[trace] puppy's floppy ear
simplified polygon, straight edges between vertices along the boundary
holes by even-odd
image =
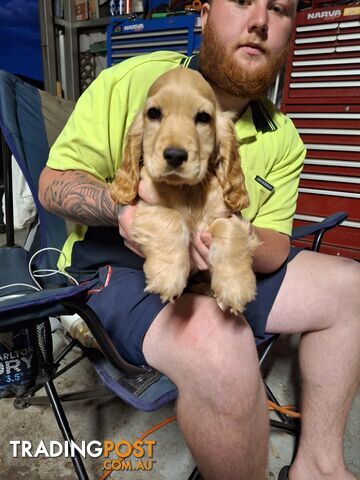
[[[114,201],[119,204],[124,205],[132,203],[136,198],[138,191],[138,186],[140,178],[140,162],[142,158],[143,130],[143,112],[140,112],[136,117],[129,129],[127,133],[126,143],[121,164],[117,172],[114,180],[110,187],[110,193]]]
[[[218,110],[216,117],[217,150],[217,166],[215,171],[219,182],[223,190],[223,194],[225,203],[231,211],[240,211],[249,206],[249,200],[245,185],[245,178],[241,168],[235,129],[234,125],[229,114]]]

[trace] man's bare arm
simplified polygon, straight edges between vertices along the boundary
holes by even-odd
[[[39,185],[39,199],[43,206],[48,210],[71,221],[91,226],[119,226],[118,216],[121,208],[111,199],[108,186],[91,175],[82,171],[62,171],[51,169],[46,166],[40,176]]]
[[[257,227],[253,227],[256,234],[260,241],[263,242],[261,246],[257,248],[253,261],[253,268],[255,272],[268,274],[276,271],[284,262],[289,255],[290,245],[290,240],[288,236],[270,229]]]

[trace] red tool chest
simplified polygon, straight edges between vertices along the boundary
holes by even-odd
[[[307,154],[300,182],[298,205],[294,225],[302,225],[310,222],[322,220],[326,215],[342,210],[347,211],[350,216],[344,223],[325,236],[322,252],[360,259],[360,49],[360,6],[355,4],[312,9],[308,9],[298,13],[292,40],[292,49],[286,67],[282,105],[281,110],[293,120],[307,148]],[[310,238],[296,244],[303,246],[309,244]]]

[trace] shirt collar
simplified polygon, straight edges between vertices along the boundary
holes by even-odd
[[[277,130],[277,127],[261,101],[251,101],[242,116],[238,120],[235,125],[236,130],[239,140],[244,140],[248,138],[256,136],[256,134],[260,132],[264,133]],[[197,54],[190,57],[185,57],[181,63],[186,67],[196,70],[199,70],[199,58]]]
[[[258,132],[264,133],[273,131],[277,130],[277,127],[261,101],[251,101],[248,106],[244,113],[236,123],[236,130],[239,140],[243,140],[250,137],[256,136]]]
[[[254,124],[252,112],[250,104],[249,104],[242,116],[236,121],[235,126],[237,137],[240,141],[244,140],[251,137],[255,137],[258,132]]]

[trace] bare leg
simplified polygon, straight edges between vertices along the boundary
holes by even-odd
[[[303,251],[289,264],[286,276],[268,320],[267,331],[275,333],[304,333],[301,340],[299,353],[302,376],[302,432],[298,452],[289,474],[290,480],[326,479],[331,480],[350,480],[355,478],[344,466],[342,446],[347,416],[358,387],[360,374],[360,266],[351,260]]]
[[[178,421],[190,449],[203,475],[206,480],[265,480],[268,445],[268,416],[263,385],[258,366],[258,358],[252,332],[243,319],[224,314],[218,307],[214,299],[204,296],[184,295],[173,304],[168,305],[157,317],[144,338],[143,349],[145,357],[149,364],[168,375],[179,388],[179,396],[177,406]]]

